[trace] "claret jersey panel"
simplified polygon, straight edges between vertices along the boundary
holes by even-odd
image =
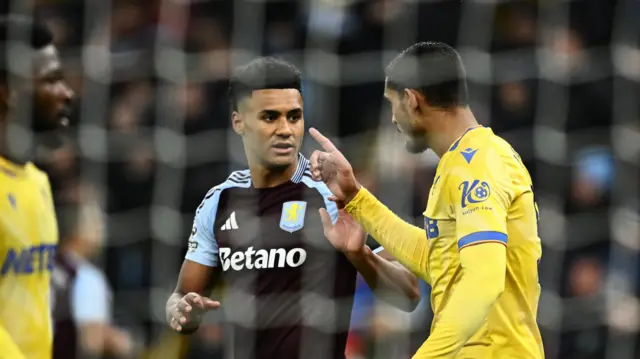
[[[356,270],[342,253],[335,250],[324,236],[318,210],[325,207],[335,221],[338,210],[334,203],[326,198],[331,194],[324,184],[312,180],[308,171],[308,161],[301,155],[297,171],[290,181],[279,186],[265,189],[252,188],[249,171],[233,172],[224,183],[211,189],[198,209],[186,258],[205,265],[219,267],[224,283],[224,298],[220,298],[225,315],[233,325],[233,352],[231,358],[343,358],[356,282]]]

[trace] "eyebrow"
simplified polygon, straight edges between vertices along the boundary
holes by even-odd
[[[274,115],[276,116],[281,114],[283,112],[276,110],[262,110],[261,113],[263,114]],[[287,115],[297,115],[302,113],[302,109],[300,108],[295,108],[286,112]]]

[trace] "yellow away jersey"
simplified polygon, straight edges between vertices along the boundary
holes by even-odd
[[[491,129],[479,126],[469,129],[461,138],[457,140],[440,160],[425,212],[425,226],[429,243],[428,258],[428,280],[432,286],[431,303],[435,314],[433,326],[437,325],[438,315],[446,305],[462,275],[459,252],[466,247],[488,242],[503,243],[507,249],[507,268],[505,289],[491,310],[483,326],[464,346],[456,358],[500,358],[539,359],[544,357],[541,337],[536,321],[537,307],[540,293],[537,265],[541,255],[541,244],[537,230],[537,206],[534,201],[533,189],[530,176],[519,156],[508,143],[493,133]]]
[[[53,258],[58,238],[57,225],[48,177],[31,163],[21,166],[16,165],[1,157],[0,159],[0,359],[50,359],[52,354],[52,328],[50,316],[50,276],[53,266]]]

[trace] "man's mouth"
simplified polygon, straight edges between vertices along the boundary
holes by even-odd
[[[68,127],[70,124],[71,119],[70,121],[72,111],[68,108],[63,108],[65,109],[60,110],[58,114],[58,116],[59,124],[63,127]]]
[[[277,153],[282,154],[289,154],[294,149],[294,145],[289,143],[277,143],[272,146]]]

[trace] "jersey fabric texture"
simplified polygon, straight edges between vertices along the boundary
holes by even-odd
[[[537,267],[541,254],[541,244],[537,230],[537,208],[534,199],[531,179],[519,156],[506,141],[497,136],[488,128],[480,126],[469,130],[450,147],[440,160],[425,212],[425,227],[423,231],[401,220],[364,189],[347,206],[346,210],[364,224],[366,229],[398,260],[423,278],[432,286],[431,303],[435,315],[432,325],[432,335],[414,358],[502,358],[539,359],[544,357],[541,337],[536,321],[537,308],[540,292]],[[501,261],[507,265],[501,296],[494,302],[490,299],[485,307],[477,307],[475,303],[486,300],[485,291],[489,285],[481,282],[462,286],[465,269],[462,263],[466,256],[468,266],[496,266]],[[479,319],[472,332],[464,334],[465,328],[450,330],[439,326],[447,311],[453,316]],[[506,246],[506,251],[492,251],[501,255],[495,262],[480,258],[481,254],[501,248],[493,246],[482,246],[483,242]],[[464,300],[452,301],[454,293],[460,298]]]
[[[339,214],[336,204],[328,200],[330,192],[324,184],[311,180],[308,160],[300,155],[296,172],[289,181],[276,187],[260,189],[252,188],[249,170],[233,172],[226,181],[210,190],[197,210],[186,259],[205,265],[217,267],[222,273],[224,288],[221,308],[231,326],[230,334],[232,351],[226,356],[241,359],[345,358],[345,349],[356,281],[356,270],[343,254],[335,250],[324,236],[318,210],[325,207],[334,222]]]
[[[0,346],[1,356],[13,359],[50,359],[52,354],[52,326],[50,316],[50,277],[54,264],[54,256],[58,238],[57,223],[48,179],[47,175],[32,164],[18,165],[0,157],[0,258],[1,262],[0,277]]]

